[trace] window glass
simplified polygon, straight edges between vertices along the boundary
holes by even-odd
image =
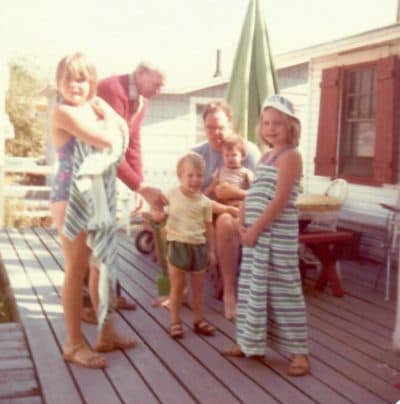
[[[376,92],[377,84],[376,82],[375,65],[359,68],[355,68],[344,70],[342,113],[342,129],[340,134],[339,161],[339,175],[350,175],[362,177],[370,177],[372,168],[374,155],[376,126],[375,118],[376,104]]]

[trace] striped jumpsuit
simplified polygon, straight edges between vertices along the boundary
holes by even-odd
[[[246,356],[257,355],[264,355],[267,342],[280,350],[294,354],[308,354],[307,339],[306,310],[298,264],[298,214],[295,204],[297,198],[299,186],[295,183],[288,204],[275,220],[260,234],[254,247],[243,246],[238,292],[237,315],[237,342]],[[245,202],[244,224],[247,228],[260,216],[269,202],[273,199],[276,187],[277,171],[275,164],[280,155],[289,149],[284,149],[271,159],[259,164],[256,170],[255,178],[248,192]]]

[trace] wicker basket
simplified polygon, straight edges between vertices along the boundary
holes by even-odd
[[[340,210],[342,206],[342,201],[338,198],[326,195],[316,194],[300,194],[296,203],[296,205],[299,211],[299,216],[300,220],[309,220],[310,222],[307,227],[308,231],[326,230],[331,231],[335,231],[336,229]]]

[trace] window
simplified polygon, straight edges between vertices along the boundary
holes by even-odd
[[[197,144],[206,140],[206,137],[204,129],[203,118],[203,113],[204,109],[207,104],[201,104],[197,103],[195,107],[196,108],[195,115],[196,115],[195,122],[195,144]]]
[[[381,185],[385,183],[397,183],[397,178],[399,103],[400,90],[399,83],[399,70],[397,56],[391,56],[366,65],[337,67],[327,69],[322,72],[321,93],[317,147],[315,161],[315,174],[332,178],[341,177],[353,183],[376,185]]]
[[[339,160],[338,175],[341,177],[349,175],[368,178],[373,175],[373,167],[376,127],[375,117],[376,109],[376,95],[377,87],[375,65],[373,66],[344,70],[343,82],[342,105],[342,122],[339,143]]]
[[[204,128],[203,118],[203,114],[204,108],[211,102],[220,101],[223,99],[216,97],[190,97],[190,105],[191,125],[193,133],[192,144],[197,144],[207,140]]]

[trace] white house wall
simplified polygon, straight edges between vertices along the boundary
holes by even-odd
[[[311,60],[309,71],[309,104],[308,133],[304,136],[307,141],[306,152],[308,157],[305,162],[305,192],[318,193],[324,192],[330,181],[328,177],[314,176],[314,158],[316,151],[318,129],[320,98],[320,84],[323,70],[331,67],[356,64],[377,60],[395,54],[400,54],[400,42],[395,45],[388,45],[372,48],[366,48],[354,51],[331,55]],[[386,184],[382,187],[377,187],[349,184],[348,196],[340,215],[341,223],[348,227],[360,230],[370,227],[369,232],[372,239],[380,237],[375,237],[377,232],[382,232],[388,212],[378,205],[382,202],[394,204],[397,198],[398,186]],[[380,248],[378,243],[372,243],[368,248]],[[369,243],[367,236],[366,245]],[[358,43],[353,45],[357,48]]]

